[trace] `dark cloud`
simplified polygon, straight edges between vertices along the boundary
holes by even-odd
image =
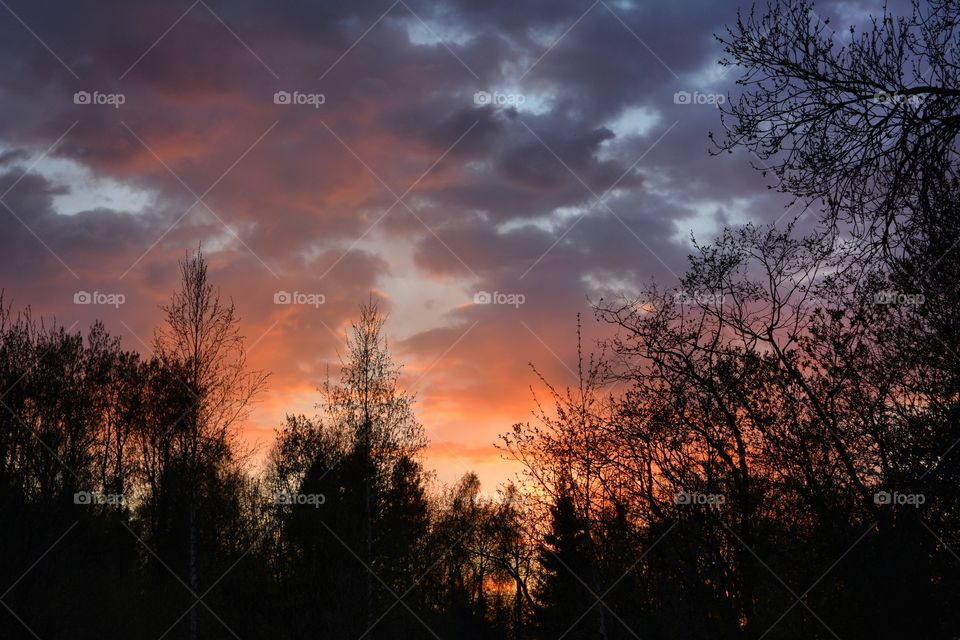
[[[100,316],[132,346],[143,346],[160,318],[158,307],[176,282],[176,261],[202,241],[219,287],[237,300],[259,365],[274,372],[268,421],[280,419],[284,403],[301,402],[326,374],[358,302],[379,290],[386,306],[416,317],[396,342],[420,388],[424,415],[472,459],[523,409],[531,360],[564,383],[573,363],[576,314],[590,315],[589,300],[654,277],[669,285],[684,266],[689,230],[706,235],[723,224],[781,217],[783,200],[764,188],[768,181],[739,156],[710,157],[707,133],[720,127],[716,108],[673,102],[676,91],[724,94],[733,89],[737,71],[718,71],[719,48],[712,35],[735,18],[738,2],[690,2],[534,0],[361,2],[283,2],[206,0],[197,4],[109,0],[43,3],[7,0],[31,32],[8,12],[0,24],[0,190],[7,208],[0,206],[0,288],[42,313],[82,324]],[[71,296],[86,289],[125,292],[128,302],[120,309],[77,307]],[[272,296],[281,290],[323,293],[320,307],[274,305]],[[525,296],[522,306],[472,304],[478,290]],[[74,103],[75,92],[123,95],[121,107]],[[323,94],[323,104],[274,104],[277,91]],[[519,94],[522,103],[476,103],[477,92]],[[588,337],[603,330],[591,323]]]

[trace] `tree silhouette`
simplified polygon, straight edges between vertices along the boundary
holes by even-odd
[[[557,638],[561,636],[575,638],[603,637],[603,630],[598,636],[595,630],[599,605],[593,606],[595,599],[590,597],[590,591],[587,585],[591,584],[594,571],[592,564],[587,531],[584,524],[576,514],[573,501],[569,494],[562,491],[551,510],[552,517],[549,531],[544,537],[540,552],[540,563],[543,573],[538,591],[540,599],[544,604],[538,615],[541,638]]]
[[[768,5],[763,13],[752,9],[718,38],[727,54],[721,63],[743,69],[738,81],[744,92],[721,107],[725,135],[717,138],[717,150],[749,149],[759,157],[761,171],[773,170],[780,190],[807,201],[825,204],[831,221],[852,223],[860,237],[872,239],[893,255],[923,227],[927,209],[957,178],[956,136],[960,133],[960,51],[954,34],[960,18],[960,7],[950,1],[912,2],[912,11],[899,17],[886,7],[861,31],[832,26],[818,15],[809,0],[786,0]]]
[[[172,438],[176,441],[173,464],[162,471],[164,484],[183,482],[182,493],[187,505],[187,574],[191,590],[198,595],[201,591],[201,500],[218,494],[217,484],[230,465],[232,428],[249,414],[251,402],[264,386],[267,375],[247,369],[243,338],[239,330],[239,318],[233,303],[221,300],[220,294],[208,280],[208,266],[199,249],[180,263],[180,288],[163,308],[167,321],[155,336],[155,353],[165,369],[172,372],[182,388],[181,415],[168,427],[173,429]],[[195,640],[199,637],[199,610],[195,607],[190,610],[190,637]]]

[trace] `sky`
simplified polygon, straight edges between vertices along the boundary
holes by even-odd
[[[575,384],[577,314],[582,314],[585,349],[608,332],[592,314],[596,301],[634,292],[650,281],[673,287],[687,265],[691,234],[706,242],[725,225],[793,219],[794,215],[742,152],[711,157],[707,133],[721,128],[717,103],[735,89],[738,71],[717,65],[723,52],[713,36],[737,18],[738,2],[653,2],[637,0],[342,1],[188,0],[172,2],[0,0],[0,283],[6,303],[80,331],[99,318],[127,347],[148,354],[162,305],[177,286],[177,261],[202,244],[213,282],[238,306],[252,366],[271,372],[268,389],[242,430],[246,441],[262,458],[287,413],[312,414],[328,370],[336,374],[346,328],[371,292],[388,314],[389,343],[431,442],[424,462],[445,483],[473,468],[489,490],[518,471],[493,446],[514,423],[530,420],[538,383],[530,363],[556,386]],[[866,10],[854,3],[817,7],[835,25]]]

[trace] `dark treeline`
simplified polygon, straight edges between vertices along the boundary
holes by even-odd
[[[905,16],[882,15],[844,46],[804,1],[790,1],[742,16],[722,37],[727,64],[740,68],[742,95],[724,104],[716,151],[749,150],[808,218],[774,226],[730,229],[696,250],[678,287],[655,285],[595,302],[595,319],[610,330],[594,356],[580,356],[578,386],[548,389],[533,419],[503,435],[502,450],[526,471],[491,499],[470,472],[451,488],[435,489],[421,463],[426,440],[384,338],[384,318],[373,299],[360,307],[340,370],[321,387],[317,416],[288,416],[262,469],[253,470],[236,431],[268,380],[248,367],[237,314],[208,280],[202,255],[188,256],[148,357],[127,350],[98,323],[85,337],[0,307],[0,637],[49,639],[280,638],[672,639],[954,638],[960,635],[960,426],[960,223],[955,139],[960,126],[960,5],[939,0],[917,5]]]
[[[0,580],[11,587],[3,595],[2,638],[228,638],[319,637],[340,638],[501,637],[522,635],[529,618],[528,578],[532,563],[516,490],[508,486],[497,501],[483,496],[476,476],[468,473],[456,486],[427,494],[428,478],[419,461],[426,442],[409,397],[399,386],[399,369],[390,358],[376,301],[362,305],[339,376],[321,387],[321,416],[288,416],[263,470],[254,472],[235,432],[267,378],[247,368],[237,315],[208,280],[204,258],[198,252],[181,263],[181,287],[172,298],[148,359],[126,350],[98,324],[85,336],[37,322],[27,312],[16,315],[0,304],[0,383],[4,410],[0,424],[0,506],[2,510]]]

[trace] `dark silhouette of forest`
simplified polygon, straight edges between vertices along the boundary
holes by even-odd
[[[491,499],[471,472],[443,491],[431,491],[421,457],[427,441],[386,344],[382,314],[373,299],[360,306],[340,371],[319,389],[318,416],[287,416],[263,469],[253,470],[237,432],[269,380],[247,364],[237,311],[210,281],[202,254],[188,255],[148,355],[127,350],[98,323],[83,336],[0,305],[0,638],[49,640],[329,638],[600,639],[945,639],[960,636],[960,273],[957,136],[960,126],[960,4],[938,0],[915,4],[905,15],[882,15],[843,45],[805,1],[790,0],[742,15],[719,39],[740,78],[741,97],[724,103],[714,152],[744,152],[798,205],[780,225],[732,227],[695,251],[681,283],[595,303],[595,318],[611,336],[579,359],[579,385],[567,389],[545,384],[533,421],[515,424],[502,438],[502,451],[526,471]]]

